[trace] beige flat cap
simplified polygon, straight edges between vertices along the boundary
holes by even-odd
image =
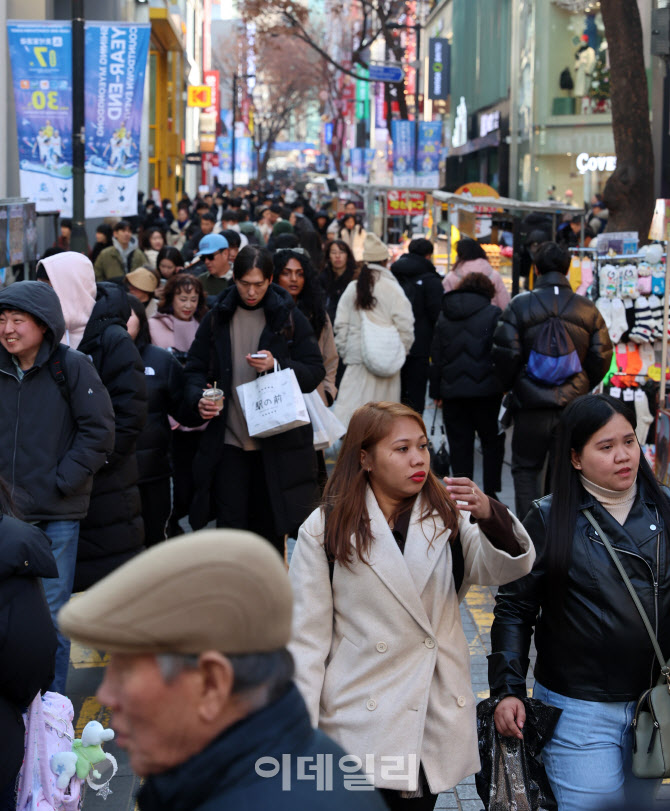
[[[280,555],[269,543],[253,533],[240,530],[204,530],[158,544],[124,564],[84,593],[70,600],[61,610],[58,617],[59,627],[64,634],[88,646],[114,652],[196,654],[209,650],[231,655],[274,651],[284,647],[290,640],[293,599],[289,579]]]

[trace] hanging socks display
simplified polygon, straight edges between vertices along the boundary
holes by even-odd
[[[586,295],[588,288],[590,288],[593,283],[594,276],[593,271],[593,261],[588,257],[584,257],[581,261],[581,282],[576,292],[581,295]]]
[[[648,436],[649,429],[653,421],[652,416],[649,409],[649,405],[647,397],[644,391],[639,390],[635,392],[635,396],[634,403],[637,421],[636,435],[640,444],[645,444]]]
[[[653,321],[653,333],[652,340],[661,340],[663,336],[663,305],[661,300],[657,295],[653,294],[648,297],[648,301]]]
[[[655,352],[652,344],[648,343],[640,344],[640,355],[642,362],[642,367],[640,370],[640,375],[648,375],[649,367],[654,365],[655,361]]]
[[[602,296],[596,300],[595,304],[604,319],[608,332],[611,328],[612,322],[612,300]]]
[[[611,303],[612,307],[612,312],[611,325],[609,329],[610,336],[613,343],[618,343],[628,328],[623,301],[619,298],[613,298]]]
[[[636,343],[642,343],[649,342],[653,339],[654,329],[654,320],[652,317],[648,299],[641,295],[635,302],[635,325],[630,334],[630,339]]]

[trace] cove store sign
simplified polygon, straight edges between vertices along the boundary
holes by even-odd
[[[595,171],[604,172],[614,172],[616,168],[617,162],[616,156],[591,156],[587,153],[583,152],[578,155],[576,159],[576,166],[581,175]]]

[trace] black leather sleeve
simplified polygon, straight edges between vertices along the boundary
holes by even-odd
[[[523,354],[517,314],[512,301],[502,314],[494,333],[492,355],[495,375],[500,380],[504,391],[510,391],[523,365]]]

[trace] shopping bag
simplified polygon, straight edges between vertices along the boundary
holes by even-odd
[[[346,428],[341,422],[324,403],[318,391],[314,391],[304,395],[306,405],[312,423],[314,434],[314,446],[316,450],[323,450],[329,447],[346,433]]]
[[[294,428],[310,424],[310,419],[298,381],[292,369],[281,369],[275,360],[273,372],[262,374],[257,379],[237,387],[237,392],[246,421],[250,437],[262,438],[285,432]]]

